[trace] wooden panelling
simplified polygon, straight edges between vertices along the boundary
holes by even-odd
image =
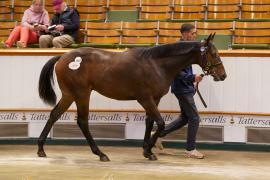
[[[0,123],[0,137],[28,137],[28,123]]]
[[[247,142],[250,143],[257,143],[270,144],[270,129],[268,128],[247,128]]]
[[[200,127],[197,134],[197,141],[208,141],[219,142],[223,142],[223,128],[221,127],[216,127],[200,126]],[[184,128],[175,131],[167,135],[164,139],[169,140],[182,140],[186,141],[187,131],[187,127],[182,127]]]
[[[94,138],[111,138],[124,139],[125,137],[125,124],[89,124],[89,128],[91,133]],[[54,125],[53,130],[53,138],[84,138],[84,137],[81,131],[77,125],[76,123],[58,123]]]

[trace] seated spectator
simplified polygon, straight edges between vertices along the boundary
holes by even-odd
[[[78,11],[67,6],[67,3],[62,0],[53,0],[53,8],[55,12],[50,25],[52,25],[48,28],[50,32],[50,33],[46,35],[42,35],[39,40],[39,44],[40,48],[47,48],[52,46],[56,48],[60,48],[67,47],[74,43],[79,29],[79,24],[80,22],[79,15]]]
[[[49,17],[48,13],[44,8],[44,0],[33,0],[32,3],[31,7],[26,10],[25,10],[24,14],[22,18],[21,25],[15,27],[6,41],[0,43],[0,47],[4,48],[8,48],[12,46],[17,40],[17,47],[22,48],[26,48],[28,43],[38,43],[39,36],[41,32],[46,30],[49,23]]]

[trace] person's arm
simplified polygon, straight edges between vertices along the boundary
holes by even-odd
[[[187,68],[182,70],[180,71],[182,72],[180,72],[178,77],[176,77],[185,81],[192,82],[192,83],[195,82],[195,76],[197,75],[193,74],[190,74],[189,70]]]
[[[50,26],[58,24],[57,23],[57,19],[58,19],[57,15],[54,15],[52,19],[51,18]]]
[[[72,23],[73,24],[63,24],[65,32],[66,31],[75,31],[79,29],[80,21],[79,15],[77,11],[78,10],[73,9],[75,10],[73,10],[74,12],[71,19]]]
[[[47,11],[45,11],[45,13],[42,24],[46,26],[49,26],[49,22],[50,24],[49,19],[49,15]]]
[[[42,25],[39,25],[38,30],[43,31],[47,31],[47,27],[49,26],[49,15],[47,11],[45,11],[42,17],[43,18],[42,21]]]
[[[198,82],[202,81],[203,77],[203,76],[200,75],[202,74],[191,74],[184,70],[183,70],[179,73],[179,77],[178,78],[183,80],[186,81],[194,83],[194,82]]]
[[[22,18],[21,25],[25,27],[29,27],[32,31],[34,28],[34,26],[28,23],[30,22],[26,21],[30,18],[29,15],[29,9],[28,9],[24,11],[24,14]]]

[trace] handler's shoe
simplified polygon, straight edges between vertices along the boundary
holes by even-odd
[[[185,151],[185,156],[191,158],[199,159],[203,159],[204,158],[204,154],[201,153],[195,149],[190,151]]]
[[[154,146],[160,150],[163,150],[164,148],[162,144],[162,138],[157,138],[157,140]],[[151,132],[151,137],[154,133],[156,132]]]
[[[155,144],[155,147],[159,149],[159,150],[163,150],[164,148],[162,144],[162,138],[158,138]]]

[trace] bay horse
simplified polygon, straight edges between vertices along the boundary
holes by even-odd
[[[143,146],[143,155],[150,160],[156,160],[157,158],[151,150],[165,125],[157,107],[161,98],[167,93],[174,78],[180,70],[192,64],[196,64],[200,65],[204,72],[211,75],[215,81],[223,81],[227,76],[217,49],[212,42],[215,35],[211,34],[205,41],[179,42],[152,47],[142,48],[144,47],[134,48],[121,52],[113,52],[95,48],[85,47],[79,48],[66,53],[61,56],[56,56],[50,59],[44,66],[41,72],[39,82],[39,94],[41,99],[46,103],[52,105],[56,105],[56,95],[53,88],[53,76],[54,68],[62,96],[57,104],[50,113],[49,118],[45,126],[38,139],[38,151],[37,153],[39,157],[47,157],[43,147],[45,143],[47,136],[53,125],[70,106],[73,102],[77,105],[77,123],[85,137],[93,153],[99,156],[100,161],[109,161],[109,159],[97,146],[89,130],[88,124],[89,104],[91,91],[94,90],[107,97],[119,100],[137,100],[146,111],[146,127]],[[74,69],[68,67],[78,56],[81,60],[80,65]],[[151,131],[155,121],[158,128],[151,138]]]

